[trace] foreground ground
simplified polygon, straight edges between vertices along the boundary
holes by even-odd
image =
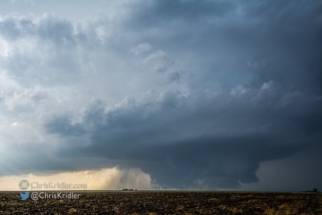
[[[279,193],[223,192],[180,192],[176,191],[158,192],[148,192],[130,191],[128,192],[98,192],[94,193],[86,192],[80,193],[80,198],[75,200],[65,199],[40,199],[36,201],[29,198],[25,201],[20,200],[19,192],[14,192],[8,193],[0,192],[0,214],[151,214],[226,214],[284,214],[307,214],[322,215],[322,193]]]

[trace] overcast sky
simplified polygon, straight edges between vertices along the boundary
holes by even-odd
[[[31,175],[65,174],[80,171],[116,170],[129,174],[128,178],[137,182],[129,185],[136,186],[143,177],[146,188],[165,187],[184,189],[202,188],[207,189],[273,190],[309,190],[322,187],[322,1],[250,0],[243,1],[215,0],[126,0],[103,1],[75,0],[66,1],[10,0],[0,2],[0,175],[3,179],[10,176]],[[112,180],[121,180],[119,176]]]

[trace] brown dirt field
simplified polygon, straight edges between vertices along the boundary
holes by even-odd
[[[0,192],[0,214],[145,214],[149,215],[164,214],[183,214],[187,215],[194,214],[245,214],[249,215],[254,214],[266,215],[281,214],[286,215],[297,214],[295,215],[303,214],[322,215],[322,193],[282,193],[238,192],[220,192],[210,191],[206,192],[172,191],[150,191],[120,192],[79,192],[80,198],[75,200],[65,199],[40,199],[36,201],[30,198],[25,201],[20,200],[19,192]],[[51,190],[46,193],[56,193]]]

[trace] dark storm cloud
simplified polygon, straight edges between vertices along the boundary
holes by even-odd
[[[229,14],[236,6],[235,4],[229,1],[195,1],[189,0],[185,1],[179,0],[165,0],[165,1],[141,2],[141,4],[135,4],[131,11],[132,15],[136,17],[132,24],[136,24],[141,26],[150,27],[162,25],[170,26],[173,22],[177,22],[185,24],[188,22],[199,22],[200,20],[211,19],[218,17],[229,15]]]
[[[215,81],[219,79],[224,94],[208,97],[196,90],[187,97],[173,93],[165,94],[160,98],[143,103],[129,102],[124,106],[105,113],[101,107],[86,114],[83,122],[73,126],[65,120],[54,119],[46,125],[50,132],[68,136],[83,131],[91,139],[91,145],[81,148],[71,146],[68,151],[61,152],[65,156],[104,157],[118,160],[123,166],[140,167],[162,185],[181,187],[204,185],[210,187],[237,187],[239,181],[245,183],[256,182],[258,178],[255,174],[260,162],[284,158],[317,142],[322,142],[314,136],[321,132],[322,111],[321,88],[321,55],[322,21],[320,13],[321,3],[314,1],[248,1],[243,3],[215,1],[157,1],[147,4],[143,3],[131,10],[131,20],[124,21],[126,26],[131,26],[131,35],[140,34],[147,41],[173,52],[179,60],[181,54],[188,65],[198,65],[197,70],[189,81],[191,89],[211,90]],[[193,58],[186,57],[188,52]],[[236,87],[236,83],[243,84]]]
[[[187,187],[192,184],[197,185],[199,180],[202,185],[210,187],[233,187],[238,186],[238,180],[244,183],[257,182],[255,173],[260,161],[272,160],[286,157],[301,149],[309,147],[315,140],[311,135],[322,131],[321,126],[316,123],[322,116],[321,110],[322,102],[321,98],[312,97],[299,92],[287,92],[272,87],[267,89],[252,90],[241,95],[234,96],[226,94],[218,97],[208,98],[187,98],[174,94],[165,95],[154,101],[148,101],[143,104],[133,102],[126,107],[113,110],[106,113],[100,108],[89,112],[82,123],[75,125],[65,122],[63,126],[61,119],[55,119],[47,125],[51,132],[66,136],[73,135],[81,130],[86,130],[85,135],[89,135],[92,145],[80,148],[73,146],[60,152],[65,156],[104,157],[118,160],[123,167],[140,167],[149,174],[162,185],[181,187]],[[308,128],[311,133],[306,133]]]
[[[322,54],[321,50],[322,44],[320,39],[322,35],[321,18],[321,14],[322,6],[321,2],[315,1],[306,2],[304,1],[297,2],[287,1],[267,1],[262,4],[256,3],[250,6],[247,11],[247,16],[250,20],[254,20],[258,23],[256,27],[258,27],[254,32],[256,41],[263,43],[261,53],[254,53],[267,59],[268,66],[262,69],[258,69],[257,73],[261,80],[275,80],[291,87],[297,87],[301,89],[306,89],[310,88],[321,94],[321,65],[320,61]]]
[[[46,155],[40,158],[41,162],[32,161],[34,172],[49,169],[57,171],[103,167],[117,165],[126,168],[131,167],[140,168],[161,185],[175,187],[237,187],[239,182],[248,183],[257,181],[256,171],[262,162],[283,159],[305,150],[312,151],[311,145],[320,150],[322,127],[322,75],[322,18],[321,13],[322,5],[321,1],[252,0],[240,2],[232,1],[217,1],[168,0],[164,1],[138,1],[125,4],[126,10],[118,20],[104,17],[73,29],[71,22],[49,16],[36,23],[25,19],[4,18],[0,23],[0,34],[10,40],[34,36],[52,48],[53,53],[46,62],[47,69],[54,68],[54,73],[48,73],[48,84],[68,74],[72,74],[68,83],[77,83],[78,66],[88,62],[91,66],[86,69],[95,71],[98,75],[91,84],[102,88],[102,94],[111,92],[116,94],[125,89],[129,95],[129,87],[135,84],[145,90],[139,91],[132,97],[114,106],[106,105],[104,100],[87,108],[80,121],[75,121],[73,113],[68,112],[52,116],[45,124],[46,131],[51,135],[59,137],[61,145],[46,159]],[[154,84],[148,73],[143,73],[132,64],[132,55],[146,63],[156,75],[164,74],[165,80],[157,80],[164,88],[160,89],[156,86],[155,93],[141,99],[141,92],[150,89],[133,80],[141,79]],[[9,62],[9,71],[29,77],[21,69],[37,63],[21,65],[27,59],[17,53]],[[113,80],[108,84],[117,86],[107,90],[97,83]],[[120,62],[114,61],[113,55],[104,55],[106,50],[124,59]],[[119,79],[112,79],[120,73],[120,67],[128,69]],[[99,38],[96,31],[98,27],[108,36]],[[82,58],[78,56],[77,48],[83,49]],[[302,177],[303,167],[295,176]],[[124,84],[126,77],[131,77],[131,81]],[[182,91],[170,88],[175,84]],[[319,150],[313,156],[322,156]],[[28,158],[22,156],[27,163]]]
[[[194,66],[201,73],[199,78],[210,88],[213,79],[225,79],[224,85],[233,86],[231,75],[243,80],[241,76],[250,76],[254,85],[273,80],[287,86],[304,90],[308,89],[321,93],[322,80],[321,73],[321,51],[322,44],[321,40],[322,34],[321,15],[322,5],[319,1],[248,1],[241,3],[229,1],[159,1],[149,5],[144,2],[134,10],[132,20],[127,23],[133,30],[138,32],[145,40],[171,51],[179,58],[183,56],[191,56],[191,50],[193,54],[186,64]]]

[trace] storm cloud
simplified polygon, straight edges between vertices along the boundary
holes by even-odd
[[[288,156],[299,150],[307,148],[314,143],[319,144],[314,136],[321,131],[320,121],[322,116],[320,110],[315,111],[310,107],[322,107],[321,98],[312,97],[298,92],[281,92],[273,86],[270,86],[236,95],[232,94],[209,97],[186,97],[175,94],[164,94],[154,100],[140,101],[125,101],[126,105],[106,112],[101,108],[91,109],[84,117],[82,122],[72,125],[71,121],[62,123],[60,119],[55,119],[46,125],[50,132],[66,136],[77,135],[81,134],[90,138],[92,144],[85,147],[70,146],[60,152],[65,156],[75,156],[106,157],[119,160],[120,164],[129,167],[139,166],[153,177],[160,183],[177,187],[186,187],[194,183],[204,182],[204,186],[215,187],[234,187],[238,185],[238,180],[244,183],[257,182],[255,173],[260,161],[274,160]]]
[[[157,186],[180,188],[236,188],[246,184],[261,183],[258,172],[265,172],[261,164],[296,157],[288,165],[295,165],[307,159],[319,160],[322,129],[322,59],[322,31],[321,2],[317,1],[211,1],[148,1],[138,0],[134,1],[112,1],[104,12],[97,2],[90,7],[100,14],[87,20],[65,17],[58,12],[38,15],[24,16],[15,13],[2,15],[0,21],[0,64],[0,116],[3,120],[0,136],[3,154],[18,156],[20,160],[4,157],[12,164],[2,167],[1,175],[24,173],[58,172],[118,167],[122,169],[139,169],[148,174]],[[305,181],[302,176],[309,167],[304,165],[291,173],[301,181]],[[304,153],[313,149],[317,149],[310,158]],[[322,178],[321,173],[316,173],[316,178]],[[266,166],[268,172],[275,171]],[[34,1],[34,7],[41,3]],[[30,158],[39,156],[37,161]],[[277,175],[282,173],[276,168]],[[287,189],[299,189],[294,186]]]

